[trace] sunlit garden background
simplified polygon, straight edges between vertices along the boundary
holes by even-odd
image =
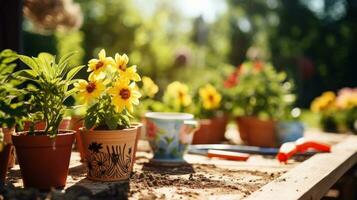
[[[210,83],[226,97],[246,98],[240,91],[228,91],[223,84],[243,62],[255,62],[270,63],[276,70],[287,74],[283,81],[289,80],[289,92],[294,95],[289,111],[296,107],[301,108],[304,122],[313,126],[319,126],[319,115],[310,112],[311,101],[325,91],[337,92],[344,87],[355,87],[357,70],[355,66],[357,23],[357,2],[352,0],[301,0],[297,1],[279,0],[229,0],[225,1],[205,0],[166,1],[124,0],[119,1],[103,0],[75,0],[56,5],[43,1],[25,1],[21,51],[25,54],[34,56],[43,50],[60,56],[72,51],[77,51],[73,64],[87,63],[90,58],[95,57],[101,49],[106,49],[107,55],[112,55],[116,52],[127,53],[131,63],[137,63],[140,74],[150,77],[159,87],[158,93],[150,96],[163,103],[164,92],[169,82],[178,81],[187,85],[189,94],[194,97],[198,88]],[[245,87],[253,87],[261,87],[268,92],[261,97],[269,96],[268,90],[270,82],[254,81]],[[169,108],[149,102],[151,110],[171,110]],[[230,105],[223,105],[224,109],[240,113],[231,102]],[[194,113],[197,106],[184,110]],[[288,118],[285,111],[284,115],[270,117]],[[83,69],[80,76],[85,77],[87,70]],[[52,17],[47,17],[50,12]],[[68,104],[74,104],[73,100]]]

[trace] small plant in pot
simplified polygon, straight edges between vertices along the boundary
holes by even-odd
[[[81,131],[81,135],[85,152],[85,158],[88,168],[88,172],[87,177],[92,180],[103,181],[109,181],[128,180],[131,172],[135,157],[135,147],[136,143],[138,126],[132,125],[130,122],[131,115],[134,105],[139,105],[139,99],[141,95],[136,86],[136,82],[142,80],[136,71],[136,65],[128,67],[129,58],[124,54],[122,55],[116,54],[114,59],[105,55],[105,50],[99,51],[99,58],[90,60],[88,64],[90,74],[87,81],[82,81],[75,85],[78,90],[78,97],[88,108],[85,115],[84,122],[85,127]]]
[[[78,66],[72,67],[67,64],[74,53],[68,54],[57,60],[53,55],[46,53],[41,53],[36,57],[30,57],[23,55],[18,55],[18,58],[30,68],[19,71],[16,75],[25,80],[32,82],[37,87],[30,87],[26,89],[29,100],[29,108],[28,112],[37,116],[41,116],[40,120],[45,122],[45,128],[42,130],[34,130],[19,132],[12,136],[13,141],[20,166],[23,182],[25,187],[34,187],[43,190],[47,190],[51,188],[63,188],[66,183],[72,146],[74,138],[74,132],[67,130],[58,130],[66,108],[64,101],[77,90],[71,86],[78,81],[72,78],[85,66]]]
[[[0,52],[0,127],[2,129],[4,136],[4,143],[5,143],[11,146],[11,148],[8,165],[9,168],[14,166],[15,162],[15,154],[14,149],[11,145],[12,143],[11,136],[15,130],[15,126],[21,126],[21,120],[26,114],[25,108],[24,104],[21,99],[23,98],[23,91],[17,89],[16,87],[22,83],[20,80],[16,80],[12,75],[16,66],[14,62],[17,58],[17,54],[11,50],[7,49]]]
[[[225,133],[228,120],[228,115],[224,114],[222,105],[221,100],[222,102],[222,96],[220,92],[216,88],[210,84],[207,84],[199,88],[198,93],[194,99],[197,103],[195,107],[196,108],[195,112],[195,116],[198,116],[200,118],[199,123],[199,129],[195,132],[192,143],[195,144],[208,144],[219,143],[223,141],[225,137]]]
[[[0,187],[2,187],[3,186],[5,181],[8,168],[8,165],[11,153],[12,145],[8,143],[5,142],[4,134],[2,128],[0,128]]]
[[[291,94],[291,83],[286,80],[286,74],[282,72],[277,72],[271,64],[266,63],[259,61],[254,61],[250,62],[246,62],[239,66],[228,78],[225,83],[227,95],[229,96],[233,106],[233,115],[237,116],[236,121],[238,126],[241,139],[248,145],[271,147],[276,146],[277,142],[276,130],[276,120],[280,118],[284,113],[284,111],[294,98]]]

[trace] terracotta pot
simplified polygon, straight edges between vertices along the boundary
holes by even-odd
[[[23,181],[25,187],[34,187],[43,190],[47,190],[53,187],[56,188],[63,188],[65,185],[70,161],[71,149],[74,139],[74,131],[61,131],[55,138],[51,139],[50,137],[43,135],[32,136],[26,135],[29,132],[22,132],[12,136],[13,144],[15,145],[17,157],[19,162]]]
[[[83,144],[82,139],[80,136],[80,132],[79,129],[84,126],[84,121],[82,117],[80,116],[72,116],[70,126],[70,130],[71,130],[75,131],[75,147],[80,154],[81,160],[81,162],[84,162],[85,156]]]
[[[195,133],[193,139],[193,144],[214,144],[222,142],[225,138],[226,127],[228,122],[228,117],[226,116],[222,116],[224,117],[215,117],[217,118],[199,120],[199,128]]]
[[[4,185],[8,168],[9,159],[11,151],[13,148],[14,147],[10,144],[6,144],[3,149],[0,153],[0,186]]]
[[[15,129],[13,128],[2,128],[4,135],[4,141],[7,145],[8,144],[12,145],[12,141],[11,137],[14,132],[15,134]],[[11,148],[9,157],[8,162],[8,168],[13,168],[15,165],[16,157],[15,152],[15,148]]]
[[[62,120],[59,126],[59,129],[62,130],[69,130],[71,121],[71,118],[66,118]],[[35,123],[35,130],[44,130],[46,127],[46,123],[43,121],[38,121],[36,122]],[[23,131],[29,131],[32,122],[30,121],[26,121],[25,120],[24,125]]]
[[[68,118],[64,118],[61,122],[59,126],[60,131],[61,130],[73,130],[71,129],[70,129],[71,123],[71,119],[70,117]]]
[[[238,117],[236,122],[237,122],[238,127],[241,139],[247,144],[252,146],[267,147],[275,147],[277,143],[276,129],[276,125],[275,121],[271,120],[266,120],[266,121],[258,119],[257,117],[250,116],[247,116],[243,117]]]
[[[85,156],[88,169],[87,177],[91,180],[102,181],[112,181],[127,180],[129,179],[134,159],[133,159],[138,131],[138,127],[134,126],[131,128],[120,130],[89,130],[82,129],[81,132],[82,141],[85,148]]]

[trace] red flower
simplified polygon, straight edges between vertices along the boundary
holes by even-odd
[[[259,72],[263,69],[264,63],[260,61],[255,61],[257,62],[254,62],[253,66],[255,70],[255,71]]]
[[[227,88],[231,88],[235,86],[239,83],[239,75],[240,75],[242,71],[242,67],[244,66],[241,65],[239,66],[238,66],[236,70],[224,81],[224,87]]]
[[[150,138],[154,138],[156,135],[158,131],[158,129],[154,122],[153,122],[149,120],[146,121],[147,136]]]

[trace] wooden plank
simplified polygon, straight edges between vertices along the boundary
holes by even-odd
[[[357,163],[357,136],[349,136],[342,142],[334,146],[331,153],[317,154],[289,171],[276,180],[264,186],[259,190],[246,198],[251,200],[262,199],[273,199],[277,200],[296,199],[319,199],[323,197],[331,186],[345,173],[354,165]]]

